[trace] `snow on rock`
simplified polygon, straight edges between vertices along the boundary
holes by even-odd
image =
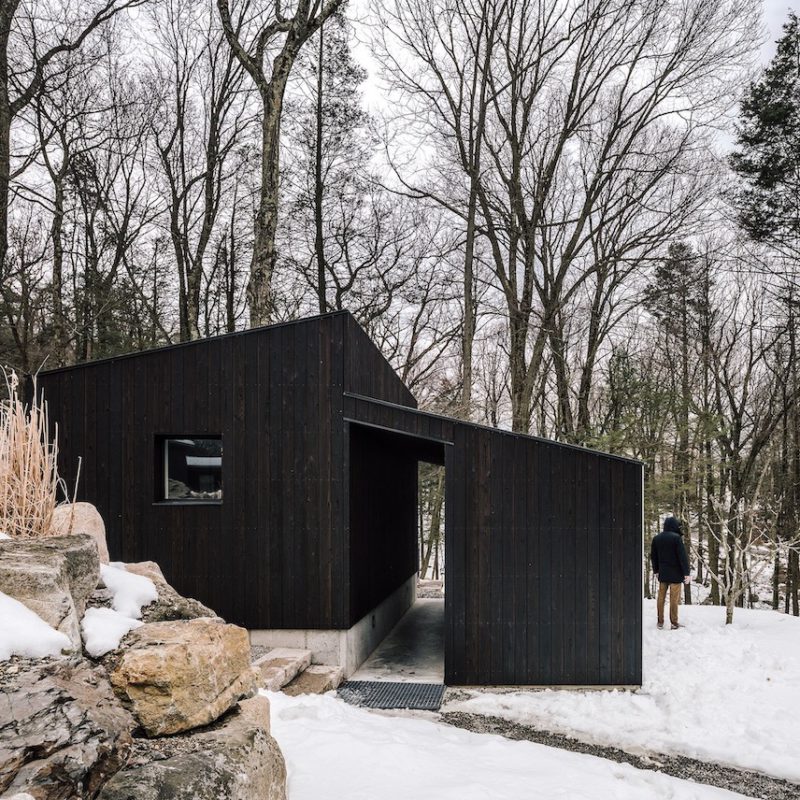
[[[797,734],[797,721],[800,716],[800,619],[770,611],[736,609],[733,625],[724,625],[725,609],[711,606],[681,606],[680,621],[687,626],[677,631],[657,630],[654,601],[644,601],[644,684],[639,691],[584,691],[550,690],[506,693],[472,692],[469,700],[450,703],[445,709],[496,716],[587,741],[631,750],[682,755],[761,772],[800,783],[800,738]]]
[[[121,640],[127,633],[143,624],[138,620],[123,615],[113,609],[105,608],[89,608],[84,615],[81,625],[85,649],[90,656],[97,658],[117,648]]]
[[[0,540],[10,540],[11,538],[8,534],[2,531],[0,531]]]
[[[6,660],[13,655],[29,658],[37,658],[60,655],[62,651],[71,649],[71,641],[67,635],[55,630],[36,614],[20,602],[0,591],[0,660]]]
[[[743,796],[712,787],[671,778],[658,772],[638,770],[628,765],[522,741],[511,741],[498,736],[473,733],[418,718],[385,716],[346,705],[331,695],[290,697],[280,693],[267,693],[272,707],[272,732],[285,756],[288,772],[288,800],[403,800],[434,797],[440,800],[549,800],[556,798],[579,800],[732,800]]]
[[[158,600],[158,594],[153,581],[144,576],[126,571],[124,564],[120,562],[114,562],[110,564],[101,564],[100,569],[102,580],[113,596],[112,605],[115,611],[126,617],[133,619],[140,619],[142,607]]]

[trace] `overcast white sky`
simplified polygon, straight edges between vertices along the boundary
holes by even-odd
[[[781,28],[788,16],[789,11],[793,10],[796,12],[800,11],[797,3],[786,2],[786,0],[765,0],[764,5],[764,20],[768,35],[768,39],[762,48],[762,61],[765,65],[774,53],[775,47],[775,40],[779,38],[782,32]]]

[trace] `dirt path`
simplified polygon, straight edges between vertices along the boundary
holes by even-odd
[[[629,764],[637,768],[656,771],[675,777],[714,786],[763,800],[798,800],[800,796],[800,785],[760,774],[679,756],[665,755],[649,756],[632,754],[616,748],[585,743],[560,734],[546,732],[496,717],[460,712],[445,712],[440,715],[441,722],[473,732],[497,734],[512,740],[524,740]]]

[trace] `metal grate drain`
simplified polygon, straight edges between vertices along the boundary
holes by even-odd
[[[347,681],[338,688],[338,696],[349,704],[364,707],[382,709],[408,709],[438,711],[441,705],[445,687],[440,684],[426,684],[401,682]]]

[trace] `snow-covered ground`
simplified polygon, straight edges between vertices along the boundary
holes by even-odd
[[[550,800],[557,798],[576,800],[730,800],[743,796],[590,756],[491,735],[477,734],[418,718],[386,716],[349,706],[331,695],[291,697],[277,693],[267,693],[272,705],[272,731],[286,758],[288,770],[288,800],[402,800],[432,798],[439,800]]]
[[[614,746],[635,752],[650,751],[682,755],[758,771],[800,783],[800,619],[771,611],[736,609],[733,626],[724,625],[724,608],[708,606],[680,606],[680,620],[686,627],[676,631],[656,629],[655,602],[645,600],[644,661],[644,685],[640,691],[537,691],[506,693],[472,692],[469,700],[448,704],[447,709],[498,716],[550,731],[568,734],[588,742]]]

